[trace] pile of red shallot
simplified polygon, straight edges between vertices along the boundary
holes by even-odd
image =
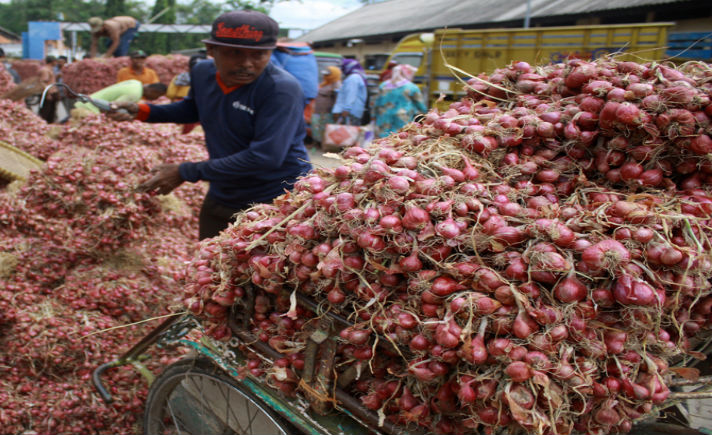
[[[5,99],[0,99],[0,113],[3,115],[0,118],[0,139],[11,145],[28,153],[39,159],[44,160],[59,149],[59,145],[53,139],[48,136],[51,128],[45,121],[29,110],[23,101],[19,102],[15,102]]]
[[[47,136],[48,127],[40,118],[14,103],[0,102],[2,132],[8,142],[47,161],[23,183],[15,182],[0,190],[0,349],[0,374],[2,378],[0,423],[4,433],[135,433],[147,393],[147,383],[129,367],[108,371],[104,380],[116,401],[108,406],[101,401],[91,383],[91,372],[99,365],[118,357],[162,320],[157,319],[137,324],[181,308],[181,286],[186,261],[192,258],[197,245],[197,217],[205,186],[197,183],[183,186],[170,195],[160,196],[135,191],[137,185],[151,176],[150,169],[158,164],[207,158],[201,135],[180,135],[176,125],[153,125],[137,123],[115,123],[98,114],[72,121],[53,132],[54,139]],[[156,349],[148,365],[156,373],[179,356],[177,352]]]
[[[32,59],[16,59],[11,61],[11,64],[22,80],[25,80],[37,76],[44,62],[42,60]]]
[[[116,58],[108,58],[86,59],[65,65],[62,72],[64,82],[77,93],[90,94],[116,83],[117,74],[118,70],[129,65],[130,61],[128,57],[120,57]],[[154,69],[159,77],[160,82],[168,85],[175,75],[188,70],[188,57],[181,55],[151,55],[146,60],[145,66]]]
[[[175,76],[183,72],[187,72],[189,57],[179,54],[169,54],[167,55],[152,55],[147,58],[146,62],[146,66],[155,70],[161,82],[168,85]]]
[[[468,95],[442,112],[434,110],[367,149],[352,147],[343,152],[344,165],[334,169],[319,169],[298,181],[291,193],[241,213],[235,224],[215,238],[205,241],[186,274],[185,305],[202,320],[210,337],[223,341],[232,335],[226,319],[231,310],[252,313],[250,333],[285,356],[269,364],[254,356],[247,361],[248,371],[289,396],[305,391],[299,381],[306,340],[328,310],[353,323],[337,332],[336,370],[340,376],[355,365],[359,375],[345,388],[367,408],[395,424],[440,434],[485,433],[626,433],[639,418],[654,414],[665,404],[674,375],[695,370],[677,367],[681,362],[703,357],[694,338],[711,325],[712,227],[710,95],[712,68],[699,62],[678,67],[607,60],[569,62],[537,68],[521,62],[469,80]],[[322,314],[313,314],[294,303],[293,292],[312,299]]]

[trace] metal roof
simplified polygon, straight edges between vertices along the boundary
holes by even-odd
[[[15,33],[5,28],[0,26],[0,35],[4,38],[9,42],[13,42],[22,40],[21,39],[21,37]]]
[[[369,4],[332,21],[301,36],[298,40],[316,42],[392,34],[406,33],[447,27],[470,26],[474,24],[494,23],[522,20],[526,17],[527,0],[389,0],[384,2]],[[531,0],[531,18],[565,15],[577,15],[610,10],[688,2],[691,0]]]
[[[183,24],[168,24],[155,23],[151,24],[140,24],[140,32],[186,33],[199,33],[207,35],[211,32],[211,25]],[[63,22],[59,24],[62,31],[90,31],[90,27],[88,23],[84,22]]]

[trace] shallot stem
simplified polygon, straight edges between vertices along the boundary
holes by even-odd
[[[267,231],[261,236],[253,241],[247,248],[246,250],[249,251],[255,248],[263,240],[270,234],[276,230],[281,228],[284,224],[300,213],[310,205],[310,202],[307,201],[301,206],[288,216],[286,217],[280,222]],[[332,190],[336,186],[332,185],[323,190],[327,193]]]
[[[155,320],[164,319],[170,317],[178,316],[190,313],[187,311],[183,311],[181,312],[171,313],[166,315],[158,316],[154,317],[131,323],[116,326],[108,328],[95,331],[86,335],[80,337],[80,339],[84,339],[97,334],[107,332],[112,330],[124,328],[148,322]]]

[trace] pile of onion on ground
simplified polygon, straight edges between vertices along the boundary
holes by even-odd
[[[109,58],[86,59],[68,64],[63,68],[63,81],[77,93],[91,94],[115,83],[118,70],[130,65],[130,58],[125,57]],[[146,60],[145,66],[154,70],[157,74],[161,83],[168,85],[177,74],[187,71],[189,57],[178,54],[176,55],[151,55]]]
[[[257,290],[250,332],[285,355],[271,364],[255,357],[247,361],[250,372],[290,396],[299,393],[298,373],[304,367],[304,344],[320,318],[289,302],[292,291],[311,297],[321,308],[349,319],[355,325],[339,331],[336,371],[358,364],[360,377],[346,387],[363,405],[396,424],[442,434],[467,433],[612,433],[629,431],[636,420],[653,413],[667,400],[677,361],[703,357],[692,344],[696,335],[710,327],[712,296],[710,158],[712,68],[699,62],[675,67],[608,60],[569,62],[536,68],[522,62],[470,80],[467,96],[440,113],[436,109],[367,149],[351,148],[344,152],[345,164],[333,170],[321,169],[298,181],[293,192],[240,214],[236,223],[218,237],[204,242],[186,274],[185,305],[202,319],[211,337],[224,340],[232,335],[225,318],[231,305],[242,311],[247,287]]]
[[[0,65],[0,95],[10,91],[15,87],[15,84],[12,77],[9,72],[5,69],[5,67]]]
[[[13,182],[0,191],[0,379],[0,425],[3,433],[136,433],[147,392],[146,382],[129,367],[108,371],[105,381],[116,401],[108,406],[101,401],[91,383],[91,372],[99,365],[118,357],[162,320],[137,323],[166,314],[180,304],[181,286],[185,262],[192,258],[197,244],[197,218],[205,187],[201,184],[187,184],[164,198],[134,191],[137,184],[150,177],[150,169],[159,163],[206,159],[202,135],[180,135],[178,126],[113,122],[96,114],[50,130],[44,122],[21,104],[2,101],[0,105],[0,129],[7,142],[47,161],[40,171],[33,173],[26,182]],[[148,366],[156,373],[179,356],[176,352],[156,351]]]

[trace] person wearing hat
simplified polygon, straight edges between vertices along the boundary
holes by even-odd
[[[139,23],[135,18],[128,16],[117,16],[103,21],[100,17],[91,17],[88,21],[91,33],[91,43],[89,53],[92,58],[96,57],[99,41],[101,37],[108,37],[109,39],[106,43],[106,51],[102,57],[115,57],[126,56],[129,51],[129,45],[134,38],[138,31]]]
[[[307,125],[310,123],[314,108],[314,100],[318,94],[319,76],[319,67],[313,49],[305,42],[277,40],[276,48],[272,53],[271,62],[285,70],[294,76],[300,82],[304,96],[304,117]]]
[[[156,71],[150,68],[145,66],[147,55],[143,50],[136,50],[130,53],[130,65],[120,69],[117,73],[117,82],[134,79],[146,84],[156,83],[160,81]]]
[[[141,190],[167,194],[185,182],[209,181],[209,188],[200,211],[199,224],[200,239],[214,237],[234,220],[234,214],[256,203],[270,202],[291,188],[297,179],[312,168],[304,145],[305,125],[303,117],[304,99],[300,84],[292,75],[270,63],[271,52],[275,48],[279,29],[278,24],[267,15],[254,11],[236,11],[222,14],[213,23],[210,39],[203,40],[211,59],[197,63],[192,69],[191,88],[186,98],[180,101],[163,105],[141,104],[119,104],[115,108],[125,108],[127,113],[115,111],[108,115],[118,121],[136,119],[148,122],[190,123],[199,121],[204,129],[209,159],[202,161],[163,164],[154,169],[155,175],[139,186]]]

